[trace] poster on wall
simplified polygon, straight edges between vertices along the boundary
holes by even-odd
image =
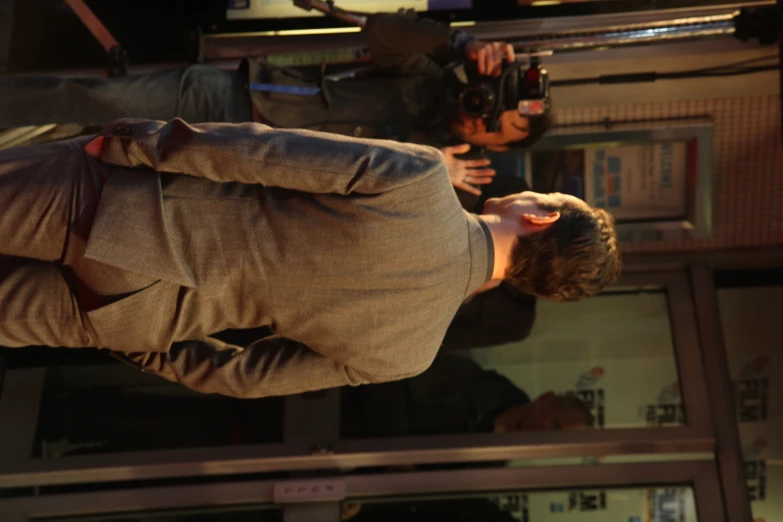
[[[674,488],[592,489],[522,493],[512,493],[489,498],[500,510],[519,522],[601,522],[618,520],[632,522],[698,522],[694,496],[692,488]],[[497,520],[508,520],[498,516]]]
[[[541,301],[537,304],[536,322],[528,338],[503,348],[480,348],[472,351],[470,356],[485,368],[496,370],[533,399],[549,392],[576,397],[590,413],[597,429],[643,428],[648,427],[666,428],[685,424],[686,418],[675,355],[667,293],[658,291],[639,293],[606,294],[579,302],[566,304]],[[538,354],[535,364],[525,358],[532,353]]]
[[[777,522],[783,519],[783,460],[783,370],[783,355],[781,351],[780,318],[779,305],[783,296],[783,286],[751,286],[719,289],[717,295],[735,404],[735,413],[741,441],[746,485],[754,522]]]
[[[690,160],[696,144],[686,141],[636,144],[599,145],[575,149],[542,151],[533,153],[531,159],[533,190],[540,192],[560,192],[577,196],[593,206],[606,209],[620,222],[652,220],[685,219],[688,213],[688,201],[687,178],[696,164]]]
[[[777,493],[783,483],[783,467],[781,460],[783,445],[780,435],[783,431],[783,419],[779,401],[781,388],[776,386],[776,376],[780,375],[780,358],[775,356],[774,330],[768,342],[754,343],[751,350],[744,346],[738,348],[736,343],[727,344],[727,348],[731,353],[731,369],[737,419],[742,445],[745,477],[748,495],[754,516],[754,522],[775,522],[783,513],[783,500]],[[760,331],[765,329],[762,324],[755,324]],[[752,310],[753,305],[747,305]]]

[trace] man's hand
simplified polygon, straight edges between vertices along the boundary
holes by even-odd
[[[509,63],[513,62],[515,58],[513,46],[507,43],[499,42],[492,42],[472,41],[466,47],[466,55],[468,59],[476,62],[478,67],[478,71],[480,75],[497,77],[501,74],[504,59]]]
[[[492,183],[492,178],[495,174],[495,170],[483,168],[491,165],[491,160],[487,159],[467,160],[460,160],[453,156],[466,153],[471,149],[471,144],[462,144],[457,146],[447,147],[440,149],[444,156],[451,183],[455,188],[460,189],[472,194],[480,195],[482,190],[472,185],[480,185]]]

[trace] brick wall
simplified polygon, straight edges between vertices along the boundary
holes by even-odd
[[[778,96],[759,96],[752,97],[603,106],[561,108],[556,115],[559,124],[592,123],[608,117],[615,121],[658,118],[711,115],[715,123],[713,217],[713,235],[709,238],[631,244],[625,247],[625,252],[671,252],[695,250],[774,246],[783,245],[783,145],[781,145],[780,100]]]

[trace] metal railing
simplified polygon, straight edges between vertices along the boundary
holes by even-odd
[[[547,19],[516,20],[503,22],[462,23],[470,33],[483,40],[504,40],[512,43],[517,50],[543,49],[558,52],[568,52],[607,48],[732,37],[736,32],[736,18],[742,8],[774,7],[774,0],[751,4],[726,4],[709,8],[665,10],[648,12]],[[291,35],[274,32],[206,34],[201,37],[201,56],[206,61],[224,60],[277,53],[337,49],[363,49],[366,45],[363,36],[354,25],[341,29],[298,31]]]

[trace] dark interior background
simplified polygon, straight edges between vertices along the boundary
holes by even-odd
[[[87,4],[128,52],[131,65],[137,65],[167,62],[191,62],[196,60],[198,32],[215,33],[337,27],[341,23],[328,17],[231,21],[225,19],[227,0],[86,0]],[[8,70],[13,73],[40,70],[105,67],[106,56],[99,44],[62,0],[15,0]],[[473,0],[474,9],[430,12],[425,15],[442,20],[467,21],[503,20],[584,15],[590,14],[715,5],[715,0],[598,0],[547,6],[518,6],[515,0]]]

